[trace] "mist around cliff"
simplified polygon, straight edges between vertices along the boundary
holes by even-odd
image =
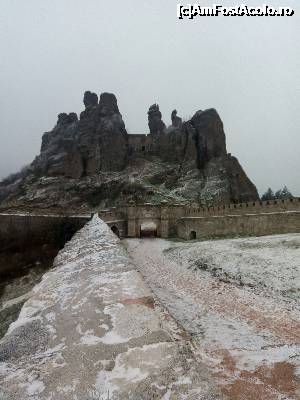
[[[150,2],[145,0],[126,2],[103,2],[94,0],[84,3],[65,0],[25,1],[1,1],[1,48],[0,82],[3,94],[0,103],[0,177],[5,177],[31,162],[39,152],[43,133],[52,129],[59,113],[81,112],[81,95],[87,89],[98,93],[109,91],[116,94],[128,134],[149,133],[146,111],[152,103],[159,103],[164,122],[169,126],[171,110],[176,109],[181,117],[187,120],[199,109],[217,108],[225,126],[229,151],[235,154],[261,193],[269,187],[276,188],[287,186],[295,196],[300,195],[298,174],[299,166],[300,129],[299,94],[300,76],[298,44],[300,5],[296,0],[285,0],[284,5],[295,8],[295,15],[290,17],[206,17],[193,20],[178,20],[176,15],[177,1]],[[282,1],[271,0],[272,7],[283,6]],[[231,0],[223,0],[222,5],[233,5]],[[254,0],[250,5],[261,5],[262,1]]]

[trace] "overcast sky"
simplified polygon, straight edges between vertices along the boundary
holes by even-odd
[[[175,107],[181,117],[190,117],[197,110],[213,107],[217,109],[224,123],[228,150],[237,157],[248,175],[257,186],[260,192],[270,186],[276,190],[286,184],[295,195],[300,195],[300,12],[299,0],[243,1],[249,5],[266,4],[277,6],[289,5],[295,9],[294,17],[206,17],[183,21],[176,18],[176,1],[172,0],[81,0],[0,0],[0,177],[16,171],[25,164],[30,163],[39,152],[42,133],[53,128],[60,112],[79,112],[83,109],[82,98],[85,90],[100,92],[108,91],[116,94],[122,115],[129,133],[148,133],[147,118],[148,107],[155,102],[159,104],[166,124],[170,124],[170,113]],[[220,4],[235,5],[239,0],[222,0]],[[212,5],[215,1],[201,1],[202,5]]]

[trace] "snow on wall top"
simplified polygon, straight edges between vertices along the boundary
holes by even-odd
[[[198,365],[190,366],[188,351],[183,356],[178,343],[173,342],[161,314],[154,306],[152,295],[128,257],[119,240],[103,222],[95,216],[83,229],[75,234],[73,238],[57,256],[54,262],[54,268],[45,274],[42,281],[33,290],[32,296],[24,305],[17,321],[11,324],[7,333],[0,343],[0,398],[5,400],[22,399],[60,400],[65,399],[87,400],[95,398],[106,398],[143,399],[144,393],[150,393],[155,398],[169,398],[172,393],[180,399],[183,392],[189,399],[189,393],[214,393],[213,389],[207,380],[199,377],[199,369]]]

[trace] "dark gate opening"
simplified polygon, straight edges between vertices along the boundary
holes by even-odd
[[[119,230],[117,226],[112,226],[111,229],[114,234],[119,237],[120,237],[120,235]]]
[[[143,238],[153,238],[157,237],[157,226],[153,223],[145,223],[140,225],[140,237]]]
[[[195,240],[197,236],[196,232],[195,231],[191,231],[189,235],[189,240]]]

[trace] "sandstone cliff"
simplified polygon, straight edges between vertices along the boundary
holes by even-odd
[[[56,126],[49,132],[43,133],[41,151],[23,175],[17,175],[11,181],[5,180],[0,184],[0,199],[2,207],[53,208],[79,207],[84,208],[110,206],[133,200],[139,202],[159,202],[163,200],[173,202],[198,202],[202,204],[216,204],[232,202],[240,202],[258,199],[257,190],[248,178],[236,158],[227,153],[225,135],[221,119],[215,108],[197,112],[189,121],[183,122],[175,109],[171,115],[172,125],[167,128],[162,119],[162,115],[157,104],[152,105],[148,112],[148,121],[150,133],[146,135],[131,135],[127,132],[114,95],[109,93],[102,93],[99,99],[95,93],[85,92],[83,101],[86,109],[80,114],[79,120],[75,113],[59,114]]]

